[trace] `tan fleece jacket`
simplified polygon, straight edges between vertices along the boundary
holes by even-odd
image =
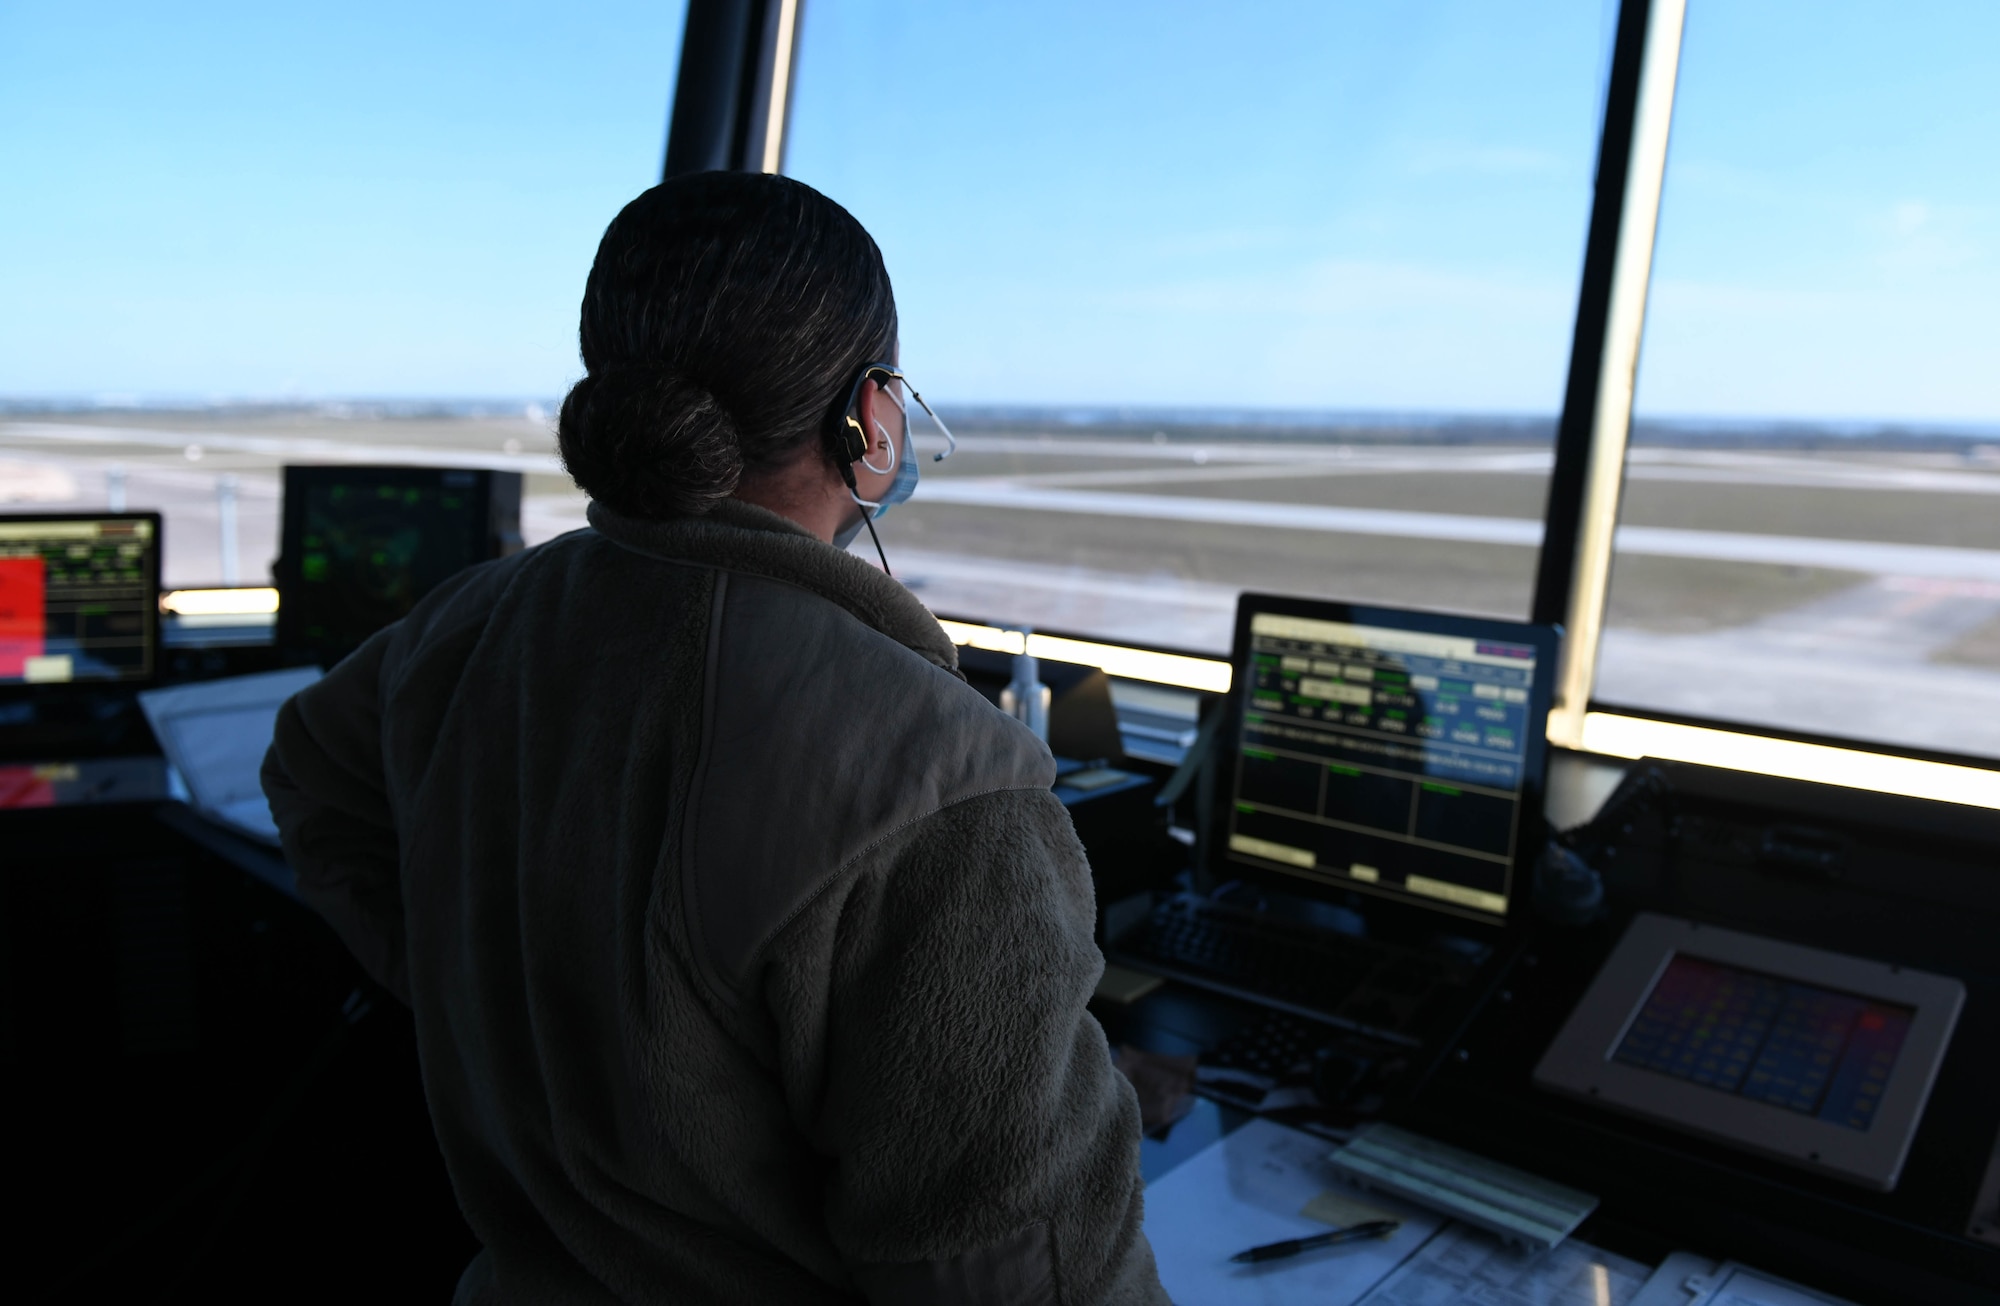
[[[264,779],[300,888],[378,979],[413,1005],[430,1110],[462,1209],[485,1248],[460,1281],[460,1302],[1164,1303],[1141,1226],[1137,1104],[1084,1005],[1099,974],[1088,865],[1051,783],[1048,751],[961,681],[951,643],[904,587],[774,515],[733,501],[705,518],[645,524],[592,508],[593,527],[461,575],[284,707]]]

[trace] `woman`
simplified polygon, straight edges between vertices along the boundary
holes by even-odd
[[[558,436],[567,468],[592,499],[589,528],[456,577],[284,708],[264,779],[300,887],[378,980],[414,1007],[429,1109],[463,1210],[483,1245],[457,1292],[466,1302],[1164,1302],[1141,1226],[1137,1107],[1085,1005],[1099,973],[1088,866],[1052,784],[1048,750],[962,682],[950,640],[903,586],[833,544],[911,483],[892,291],[877,246],[847,212],[808,187],[775,176],[711,173],[669,181],[628,204],[604,235],[585,292],[580,337],[587,374],[564,403]]]

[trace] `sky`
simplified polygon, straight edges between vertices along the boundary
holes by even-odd
[[[2000,6],[1986,0],[1690,0],[1636,409],[1642,413],[2000,423],[2000,175]]]
[[[179,397],[185,399],[554,396],[581,372],[576,343],[577,306],[598,238],[620,205],[659,179],[684,5],[607,0],[555,3],[350,0],[268,3],[0,0],[0,395]]]
[[[1613,0],[1236,0],[807,0],[786,170],[846,203],[882,243],[904,312],[904,359],[926,392],[942,403],[1255,407],[1548,414],[1557,406],[1567,363],[1614,5]],[[658,178],[683,5],[615,3],[78,4],[0,2],[0,396],[151,399],[552,398],[577,376],[575,310],[597,237],[620,205]],[[2000,167],[2000,8],[1987,1],[1692,0],[1637,406],[1647,416],[2000,422]]]

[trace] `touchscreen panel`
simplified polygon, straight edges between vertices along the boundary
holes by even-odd
[[[1676,952],[1670,960],[1613,1053],[1613,1061],[1782,1108],[1851,1129],[1866,1130],[1872,1124],[1915,1014],[1915,1008],[1805,984]]]

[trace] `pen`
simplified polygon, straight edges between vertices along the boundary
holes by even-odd
[[[1231,1257],[1232,1262],[1251,1263],[1286,1258],[1308,1250],[1368,1238],[1386,1237],[1400,1227],[1400,1220],[1376,1220],[1307,1237],[1287,1240],[1252,1248]]]

